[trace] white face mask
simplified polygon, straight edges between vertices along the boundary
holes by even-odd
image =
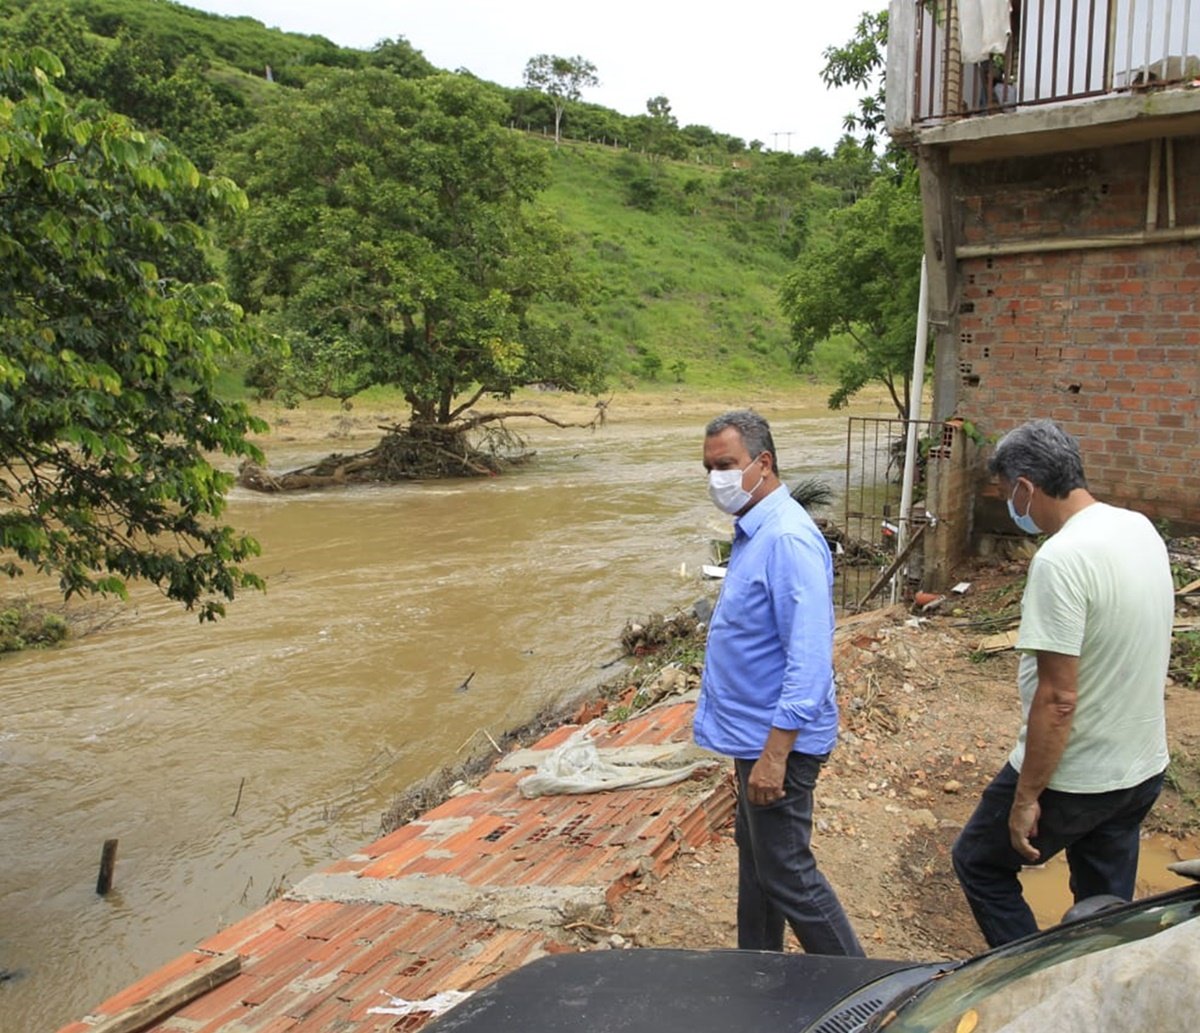
[[[763,482],[765,475],[760,478],[754,489],[747,491],[742,487],[743,475],[753,462],[743,470],[732,469],[710,471],[708,477],[708,489],[711,500],[719,510],[730,515],[735,515],[749,504],[754,493]]]
[[[1028,534],[1035,535],[1041,533],[1041,529],[1034,521],[1030,514],[1032,503],[1032,491],[1024,514],[1017,513],[1014,500],[1019,484],[1014,487],[1007,501],[1008,511],[1012,520],[1020,530]]]

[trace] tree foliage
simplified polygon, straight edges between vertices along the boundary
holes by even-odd
[[[231,241],[229,272],[237,293],[291,344],[284,380],[298,393],[349,398],[373,383],[401,388],[416,422],[448,423],[485,395],[508,396],[517,386],[548,382],[569,389],[600,386],[599,357],[575,345],[538,304],[577,297],[567,240],[557,223],[530,204],[549,178],[546,155],[500,124],[506,106],[494,90],[466,76],[442,75],[409,81],[376,69],[353,73],[331,72],[312,82],[300,96],[287,96],[239,146],[242,157],[233,167],[254,201],[237,239]]]
[[[65,596],[97,592],[124,594],[126,578],[145,578],[207,620],[221,614],[238,589],[262,583],[239,565],[259,551],[255,542],[218,522],[232,477],[213,468],[206,455],[258,456],[246,434],[266,428],[240,405],[220,401],[213,388],[221,364],[246,344],[239,311],[210,277],[203,220],[229,217],[246,202],[232,182],[201,175],[190,161],[163,141],[148,139],[123,118],[92,104],[72,107],[51,82],[63,65],[46,50],[34,49],[0,54],[0,568],[12,577],[28,567],[57,576]]]
[[[554,110],[555,143],[560,143],[561,119],[567,103],[580,100],[583,88],[598,86],[597,68],[581,56],[567,57],[545,54],[541,54],[529,59],[524,72],[524,83],[527,88],[542,91],[551,98]]]
[[[858,100],[858,113],[848,113],[843,122],[849,133],[862,132],[864,147],[873,151],[879,128],[883,125],[885,114],[885,85],[883,72],[886,56],[888,12],[884,10],[874,13],[866,12],[861,17],[851,40],[840,46],[829,46],[823,53],[826,63],[821,72],[823,82],[829,87],[852,85],[869,92]]]
[[[880,175],[861,199],[832,213],[826,225],[813,235],[781,289],[781,304],[791,324],[797,366],[808,362],[816,345],[834,334],[847,334],[855,343],[853,353],[838,371],[838,385],[828,401],[832,408],[841,408],[859,390],[874,380],[886,386],[900,416],[906,416],[918,303],[920,262],[923,249],[922,218],[917,174],[911,171],[899,179]]]

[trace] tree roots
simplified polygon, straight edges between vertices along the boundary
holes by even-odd
[[[370,450],[350,455],[332,454],[313,464],[276,475],[252,462],[243,462],[238,471],[237,484],[261,492],[323,489],[365,483],[387,483],[412,479],[493,476],[532,457],[523,438],[504,423],[512,417],[535,417],[560,427],[580,427],[591,430],[603,422],[604,408],[599,406],[597,415],[589,424],[565,424],[537,412],[476,414],[450,424],[415,423],[403,426],[383,426],[384,438]]]

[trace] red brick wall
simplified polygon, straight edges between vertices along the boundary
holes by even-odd
[[[1181,526],[1200,527],[1200,241],[967,259],[960,266],[958,414],[973,420],[984,434],[1000,434],[1030,417],[1049,416],[1080,438],[1089,485],[1098,496]],[[958,169],[957,184],[962,240],[967,244],[1101,234],[1145,228],[1150,144],[1143,143],[1065,156],[997,162]],[[1175,140],[1177,226],[1200,226],[1200,137]],[[1168,225],[1165,173],[1160,186],[1158,226]]]

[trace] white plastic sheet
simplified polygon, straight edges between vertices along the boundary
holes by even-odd
[[[720,762],[714,759],[702,759],[685,765],[672,767],[653,767],[620,763],[619,755],[610,750],[603,758],[589,734],[600,722],[593,722],[574,733],[563,743],[548,754],[533,773],[519,780],[518,787],[523,797],[532,798],[544,795],[578,794],[618,789],[664,786],[688,779],[697,771]]]

